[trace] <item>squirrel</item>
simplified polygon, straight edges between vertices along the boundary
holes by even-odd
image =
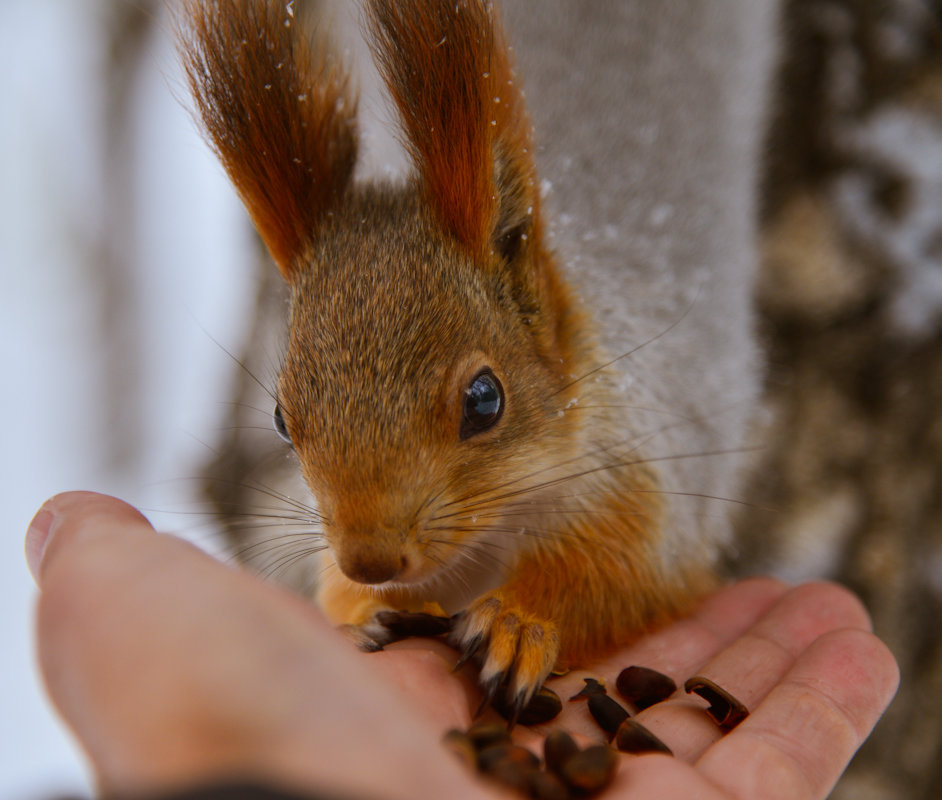
[[[180,52],[201,124],[291,293],[288,342],[276,391],[274,426],[290,444],[317,505],[326,551],[316,599],[326,615],[369,650],[388,642],[379,611],[434,609],[459,616],[452,638],[464,659],[475,658],[486,696],[501,692],[520,709],[553,671],[586,664],[692,608],[717,583],[715,561],[728,527],[722,501],[734,491],[746,424],[759,384],[749,308],[755,175],[761,118],[762,75],[771,57],[771,2],[691,3],[682,12],[659,3],[605,4],[581,12],[565,0],[505,6],[524,37],[537,92],[554,100],[539,105],[547,141],[539,151],[511,49],[494,5],[486,0],[364,0],[365,37],[400,122],[400,138],[414,170],[402,182],[354,180],[358,154],[357,98],[349,71],[320,31],[312,37],[286,2],[185,0],[179,20]],[[536,171],[541,153],[556,168],[552,192]],[[703,133],[690,124],[691,113],[705,117]]]

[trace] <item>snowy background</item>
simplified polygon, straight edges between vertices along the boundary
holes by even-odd
[[[197,468],[215,439],[219,405],[231,394],[233,362],[220,346],[236,352],[253,293],[251,266],[255,248],[238,202],[177,98],[184,96],[165,20],[145,4],[86,0],[0,0],[0,326],[0,363],[4,364],[2,453],[0,571],[0,667],[4,690],[0,708],[0,798],[39,800],[59,792],[88,793],[88,779],[77,751],[44,699],[35,670],[31,628],[35,589],[23,558],[23,536],[32,514],[48,496],[80,487],[114,494],[142,507],[162,530],[206,532],[189,516],[171,512],[186,508]]]

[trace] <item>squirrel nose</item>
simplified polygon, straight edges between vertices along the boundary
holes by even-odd
[[[381,584],[395,579],[406,568],[406,557],[397,553],[382,552],[375,542],[371,546],[344,548],[336,554],[337,563],[344,575],[354,581],[364,584]]]
[[[395,579],[401,572],[400,564],[368,561],[366,562],[355,562],[346,566],[341,565],[341,569],[348,578],[357,582],[365,584],[380,584]]]

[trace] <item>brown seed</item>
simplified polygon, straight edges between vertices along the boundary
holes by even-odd
[[[544,686],[535,693],[529,702],[518,714],[516,722],[523,725],[533,725],[545,723],[556,717],[562,711],[562,703],[558,695],[552,690]],[[515,710],[513,704],[507,701],[503,693],[499,693],[492,703],[494,709],[505,719],[511,720]]]
[[[559,777],[549,772],[537,771],[528,774],[529,794],[535,800],[570,800],[571,796],[569,790]]]
[[[452,729],[445,734],[442,741],[446,748],[453,753],[469,768],[473,770],[477,770],[477,753],[473,743],[467,734],[457,729]]]
[[[639,666],[631,666],[621,671],[616,680],[616,687],[620,694],[639,711],[664,700],[675,692],[677,688],[676,683],[668,676],[650,668]]]
[[[695,693],[705,699],[710,704],[706,711],[717,724],[726,730],[734,728],[748,716],[749,712],[745,705],[724,689],[705,677],[695,676],[685,682],[684,686],[686,693]]]
[[[381,611],[376,614],[376,621],[382,625],[395,637],[400,639],[411,637],[433,637],[449,633],[453,627],[451,618],[438,616],[420,612],[394,611]]]
[[[585,686],[576,694],[569,698],[570,701],[585,699],[594,695],[602,694],[603,695],[607,693],[605,685],[593,678],[584,678]]]
[[[510,743],[511,738],[506,726],[500,723],[488,722],[481,722],[473,724],[467,731],[466,734],[474,747],[479,751],[491,745],[498,744]]]
[[[610,741],[623,721],[629,717],[629,713],[617,701],[605,694],[596,694],[588,697],[588,710],[598,724],[608,736]]]
[[[526,748],[511,744],[495,744],[478,751],[477,755],[480,772],[490,773],[497,769],[500,764],[509,763],[516,765],[523,769],[534,770],[539,768],[540,760],[536,755]]]
[[[620,725],[615,736],[615,744],[618,750],[622,752],[638,754],[656,752],[665,753],[673,756],[671,749],[640,723],[633,719],[628,718]]]
[[[614,777],[618,762],[618,756],[612,748],[606,745],[595,745],[580,751],[570,758],[564,766],[561,777],[566,784],[573,790],[586,794],[600,792],[610,784]]]
[[[516,792],[525,795],[529,793],[531,770],[513,762],[500,762],[491,772],[485,773],[487,777]]]
[[[574,739],[566,732],[560,729],[552,730],[545,738],[543,745],[546,768],[557,775],[561,774],[562,766],[574,755],[579,752],[579,748]]]

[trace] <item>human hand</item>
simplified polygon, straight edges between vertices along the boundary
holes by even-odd
[[[515,740],[538,751],[541,738],[553,728],[564,728],[584,744],[604,740],[584,702],[565,702],[584,686],[583,677],[599,678],[612,688],[621,669],[634,664],[650,667],[673,677],[679,686],[691,675],[705,675],[740,699],[753,713],[733,731],[725,734],[705,713],[705,702],[679,690],[673,697],[634,716],[672,749],[674,755],[625,756],[607,798],[673,798],[798,800],[825,797],[889,703],[898,685],[898,669],[890,652],[872,635],[868,614],[855,596],[836,584],[816,583],[790,588],[773,579],[753,579],[725,588],[706,600],[694,614],[644,638],[595,665],[546,682],[563,698],[563,712],[548,725],[515,729]],[[401,656],[392,648],[422,648],[421,640],[406,640],[374,656],[394,663]],[[480,696],[468,675],[469,707],[475,709]]]
[[[38,613],[39,660],[50,694],[87,751],[105,791],[126,795],[233,778],[254,779],[301,791],[332,791],[376,797],[493,798],[498,790],[481,785],[445,754],[439,743],[445,728],[467,726],[478,699],[471,672],[450,673],[457,655],[440,642],[411,639],[369,656],[355,651],[309,604],[244,572],[227,568],[176,538],[157,535],[136,511],[114,499],[83,492],[56,497],[37,515],[27,538],[27,556],[41,589]],[[681,678],[705,673],[743,700],[754,713],[724,737],[690,698],[672,699],[640,714],[639,719],[673,748],[676,756],[624,757],[609,798],[695,796],[709,798],[824,797],[895,692],[897,673],[891,655],[868,631],[869,622],[858,601],[837,586],[815,585],[789,590],[772,580],[745,581],[710,598],[696,614],[644,639],[589,671],[558,679],[554,687],[564,698],[576,691],[584,673],[612,681],[620,668],[636,662]],[[568,703],[554,725],[599,738],[582,704]],[[517,730],[521,741],[535,743],[539,731]]]
[[[342,797],[391,798],[480,798],[489,797],[440,746],[440,730],[421,717],[384,677],[378,665],[359,652],[309,603],[244,571],[229,568],[176,537],[157,534],[135,509],[113,498],[75,491],[49,500],[35,517],[26,538],[27,560],[40,588],[37,612],[38,657],[49,695],[89,756],[104,795],[137,797],[215,782],[250,781],[302,793],[334,793]],[[440,673],[438,656],[408,658],[411,681],[435,684],[425,673]],[[464,703],[462,692],[443,682],[436,706]]]

